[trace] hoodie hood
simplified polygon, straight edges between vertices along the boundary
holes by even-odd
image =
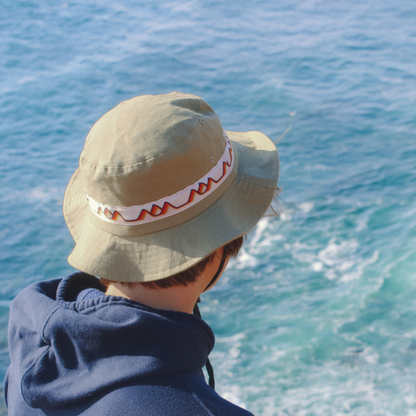
[[[52,280],[31,285],[21,292],[11,304],[9,331],[9,346],[11,361],[8,378],[19,378],[22,397],[28,405],[35,408],[54,409],[72,405],[83,399],[109,388],[116,388],[132,381],[142,383],[151,378],[183,372],[200,373],[214,344],[214,336],[208,325],[200,319],[190,314],[154,309],[121,297],[105,296],[77,302],[76,297],[79,292],[88,287],[101,288],[98,279],[84,273],[77,273],[62,280]]]

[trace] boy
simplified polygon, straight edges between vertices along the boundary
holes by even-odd
[[[29,286],[18,295],[11,305],[9,332],[10,365],[5,381],[5,395],[10,415],[142,415],[153,416],[246,415],[250,413],[222,399],[205,381],[202,369],[214,344],[214,336],[207,324],[192,313],[200,295],[217,282],[230,257],[237,254],[245,234],[260,220],[272,201],[277,185],[279,168],[278,153],[273,143],[260,132],[224,132],[218,117],[206,102],[193,95],[173,93],[165,95],[136,97],[123,102],[107,113],[93,126],[86,139],[79,166],[68,185],[64,201],[64,216],[76,244],[68,260],[79,272],[64,279],[43,282]]]

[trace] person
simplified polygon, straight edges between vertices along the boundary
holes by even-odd
[[[9,328],[10,365],[5,380],[5,396],[9,415],[105,415],[188,416],[211,415],[243,416],[251,413],[223,399],[215,392],[208,357],[214,345],[213,331],[199,316],[195,306],[201,294],[217,282],[230,257],[237,254],[243,238],[264,215],[275,195],[279,171],[278,151],[272,141],[261,133],[224,131],[217,115],[205,101],[194,95],[173,92],[169,94],[139,96],[121,103],[98,120],[87,136],[79,165],[68,185],[64,200],[64,217],[76,244],[67,261],[79,271],[67,277],[33,284],[22,291],[11,304]],[[209,386],[205,380],[203,368],[207,364],[211,378]]]

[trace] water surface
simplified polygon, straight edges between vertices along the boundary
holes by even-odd
[[[227,130],[260,130],[276,140],[291,126],[279,145],[281,160],[281,217],[263,220],[250,235],[239,258],[232,263],[219,284],[203,298],[202,313],[218,337],[212,357],[220,394],[258,415],[416,415],[415,371],[416,367],[416,273],[416,202],[416,64],[414,60],[416,4],[411,0],[349,1],[246,2],[192,1],[179,2],[99,1],[68,2],[20,0],[2,2],[0,58],[0,201],[4,215],[0,216],[1,262],[0,318],[0,376],[4,376],[8,362],[6,330],[10,300],[25,286],[34,281],[64,276],[72,271],[65,259],[74,245],[61,215],[63,192],[76,166],[85,136],[95,120],[116,104],[135,95],[164,93],[174,90],[199,94],[213,106]]]

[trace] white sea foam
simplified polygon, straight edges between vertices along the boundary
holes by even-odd
[[[55,198],[59,189],[53,188],[37,187],[33,188],[32,188],[29,195],[31,199],[35,200],[39,200],[46,201]]]
[[[343,267],[343,263],[346,261],[345,258],[354,254],[358,246],[356,239],[340,241],[342,242],[337,245],[336,238],[332,238],[329,243],[327,247],[319,252],[318,256],[321,261],[326,265],[340,268],[341,270],[345,270],[350,267]]]
[[[292,209],[287,209],[282,211],[281,211],[279,216],[282,221],[291,221],[292,217],[292,213],[295,211]]]
[[[305,167],[306,170],[322,170],[324,171],[329,169],[328,166],[321,164],[317,164],[315,165],[310,165]]]
[[[222,381],[217,383],[219,393],[222,397],[243,408],[247,408],[245,401],[242,399],[243,395],[243,389],[235,378],[235,369],[240,367],[240,355],[242,345],[247,342],[245,333],[240,332],[230,336],[218,336],[216,340],[217,347],[211,355],[214,361],[222,363],[220,367],[216,367],[216,373],[217,379]]]
[[[303,212],[307,213],[313,209],[314,205],[315,204],[311,202],[307,202],[307,203],[300,204],[299,206]]]
[[[318,261],[314,261],[312,264],[312,269],[315,271],[322,271],[324,266],[322,262]]]
[[[253,238],[251,239],[250,243],[250,247],[252,247],[256,246],[259,241],[263,238],[263,235],[268,226],[269,222],[269,218],[262,218],[258,223],[254,230],[255,233]]]
[[[324,272],[325,277],[329,280],[338,280],[344,282],[348,282],[360,278],[365,267],[377,261],[379,255],[379,251],[374,251],[370,258],[364,259],[359,253],[359,247],[358,242],[354,239],[339,241],[335,237],[330,239],[328,245],[324,248],[319,249],[320,245],[296,242],[292,244],[286,243],[284,245],[285,250],[291,251],[293,258],[303,263],[309,264],[311,269],[316,272]]]
[[[251,254],[243,247],[240,252],[237,258],[237,259],[230,261],[230,263],[229,267],[231,268],[240,269],[249,268],[253,268],[257,265],[258,261],[255,256]]]
[[[35,81],[36,79],[35,77],[31,76],[28,76],[21,78],[18,80],[18,84],[24,84],[28,82]]]
[[[355,263],[353,263],[357,265],[357,269],[355,273],[346,274],[342,275],[340,281],[344,282],[348,282],[355,279],[359,278],[362,274],[365,267],[377,261],[379,256],[379,251],[375,250],[371,258],[364,260],[361,259]]]

